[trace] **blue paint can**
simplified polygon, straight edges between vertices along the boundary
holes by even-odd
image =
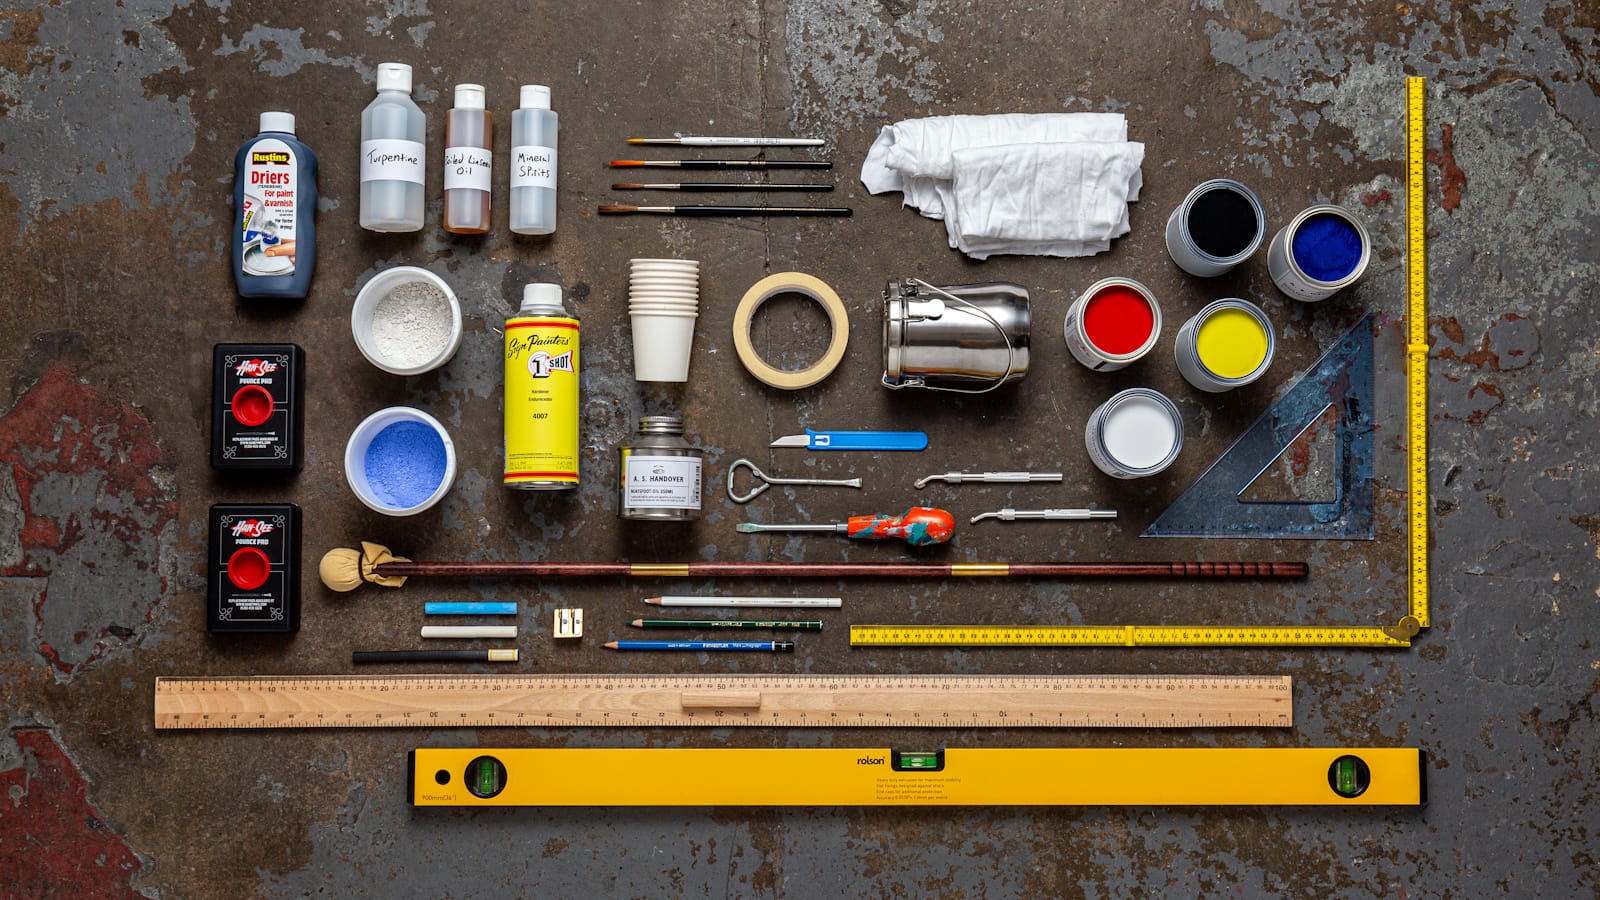
[[[1323,204],[1310,207],[1297,215],[1275,236],[1268,249],[1269,272],[1278,288],[1292,298],[1306,302],[1322,301],[1359,280],[1370,261],[1371,241],[1366,229],[1351,213],[1339,206]]]

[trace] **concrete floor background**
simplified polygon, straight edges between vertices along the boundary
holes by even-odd
[[[0,783],[0,893],[111,896],[679,895],[1110,896],[1134,894],[1580,896],[1598,884],[1600,507],[1593,450],[1600,343],[1596,314],[1600,224],[1600,11],[1593,2],[1048,4],[827,0],[565,4],[403,1],[289,5],[223,0],[22,1],[0,13],[0,618]],[[422,598],[522,599],[528,671],[1089,672],[1287,673],[1296,676],[1296,728],[1280,733],[722,731],[159,733],[150,728],[152,678],[172,674],[345,672],[350,649],[409,644]],[[411,811],[402,798],[404,751],[417,744],[842,746],[945,745],[1420,745],[1431,754],[1430,807],[1420,812],[1225,810],[745,810]],[[1284,621],[1390,622],[1403,605],[1396,397],[1381,396],[1380,540],[1371,542],[1140,542],[1136,533],[1363,309],[1375,312],[1391,389],[1402,323],[1403,76],[1429,76],[1433,628],[1408,652],[1125,650],[1024,653],[850,651],[849,621]],[[820,585],[850,605],[792,660],[611,659],[598,649],[661,583],[434,584],[344,596],[321,590],[311,568],[324,549],[373,538],[420,557],[490,559],[907,559],[898,549],[734,535],[740,518],[824,520],[912,499],[943,499],[959,517],[1003,506],[1098,504],[1124,511],[1115,526],[975,526],[944,552],[952,559],[1308,558],[1317,574],[1298,585]],[[881,124],[933,113],[1121,111],[1148,149],[1132,233],[1093,259],[968,262],[943,246],[941,227],[859,188],[858,163]],[[502,155],[517,84],[548,82],[562,118],[560,229],[549,241],[511,240],[498,193],[493,234],[459,239],[439,231],[437,198],[420,235],[374,236],[356,227],[355,143],[376,64],[411,62],[435,149],[454,82],[486,83]],[[842,222],[598,220],[625,136],[650,133],[816,134],[829,139],[836,199],[857,212]],[[1340,202],[1365,217],[1379,254],[1362,286],[1312,309],[1277,296],[1260,259],[1213,283],[1183,277],[1165,256],[1159,227],[1193,183],[1225,174],[1260,192],[1273,227],[1311,202]],[[1083,285],[1115,273],[1150,283],[1175,326],[1216,295],[1258,298],[1280,328],[1281,358],[1263,384],[1214,401],[1184,387],[1168,359],[1098,378],[1072,364],[1057,336],[1066,307]],[[1034,355],[1029,380],[993,403],[880,391],[879,292],[885,279],[909,273],[942,284],[1011,279],[1034,291]],[[498,487],[498,325],[528,280],[562,281],[585,322],[585,488],[565,498],[517,496]],[[311,299],[284,311],[237,301],[225,265],[232,155],[264,108],[290,109],[321,162],[320,255]],[[213,501],[289,498],[307,512],[305,627],[290,642],[214,640],[202,630],[204,514]],[[311,361],[308,464],[298,479],[264,486],[214,476],[205,464],[211,344],[248,338],[297,340]],[[865,492],[775,491],[745,511],[708,489],[706,519],[684,532],[619,528],[613,517],[614,448],[640,413],[681,409],[714,480],[741,454],[775,472],[863,476]],[[793,268],[820,276],[844,295],[854,323],[849,357],[832,379],[793,396],[764,389],[729,359],[733,304],[759,276]],[[370,410],[402,401],[440,415],[462,449],[462,473],[446,504],[415,521],[384,521],[359,509],[337,460],[350,427]],[[468,337],[445,371],[403,381],[367,366],[348,338],[348,304],[362,280],[392,264],[426,265],[449,280],[464,303]],[[707,278],[691,385],[642,389],[631,380],[624,294],[629,257],[699,257]],[[1082,421],[1106,395],[1139,383],[1178,398],[1191,434],[1181,463],[1149,483],[1112,484],[1082,458]],[[822,458],[763,447],[804,427],[925,427],[934,449],[905,458]],[[1070,473],[1047,493],[970,487],[915,495],[910,480],[940,470],[1032,468]],[[758,342],[775,362],[814,358],[826,341],[813,310],[783,303],[762,318]],[[582,648],[550,646],[550,609],[574,604],[590,616]]]

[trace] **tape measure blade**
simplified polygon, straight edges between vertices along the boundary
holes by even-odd
[[[1406,204],[1407,226],[1406,271],[1408,331],[1407,403],[1408,431],[1408,613],[1423,629],[1429,625],[1429,536],[1427,454],[1428,406],[1427,364],[1428,356],[1426,216],[1425,128],[1426,78],[1407,78],[1407,181]]]

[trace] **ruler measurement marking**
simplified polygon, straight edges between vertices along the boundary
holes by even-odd
[[[627,676],[468,676],[457,682],[432,676],[266,678],[158,678],[156,688],[157,728],[494,726],[518,723],[532,715],[545,725],[628,725],[644,718],[653,725],[758,725],[979,726],[983,725],[1111,727],[1135,724],[1144,727],[1236,726],[1256,721],[1282,727],[1292,724],[1292,686],[1288,676],[973,676],[758,676],[718,679],[713,683],[726,690],[761,691],[764,709],[676,709],[683,692],[705,692],[713,682],[695,678],[641,680]],[[609,697],[608,705],[587,707],[596,695]]]

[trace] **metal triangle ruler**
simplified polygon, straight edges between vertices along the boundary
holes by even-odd
[[[1145,537],[1341,538],[1372,539],[1374,523],[1374,340],[1370,316],[1363,318],[1313,364],[1141,534]],[[1328,501],[1245,500],[1243,494],[1330,410],[1334,410],[1336,449],[1334,496]]]

